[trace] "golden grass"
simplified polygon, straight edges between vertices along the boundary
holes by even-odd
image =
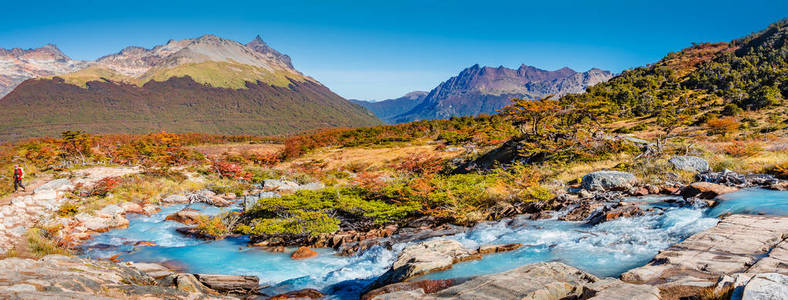
[[[142,175],[135,175],[130,177],[123,183],[113,190],[110,196],[106,197],[93,197],[87,198],[80,205],[80,212],[91,212],[102,208],[111,204],[117,204],[126,202],[147,203],[158,203],[162,198],[172,194],[180,194],[198,190],[203,188],[208,184],[205,182],[200,182],[192,180],[177,181],[166,177],[154,177]]]
[[[225,153],[231,155],[239,155],[243,153],[258,154],[268,154],[280,151],[284,149],[284,145],[280,144],[260,144],[238,143],[233,143],[231,144],[224,144],[216,145],[212,144],[208,145],[202,145],[187,147],[203,154],[209,158],[216,158],[221,156]]]
[[[30,228],[26,234],[27,241],[30,249],[33,255],[38,258],[48,255],[53,254],[67,255],[71,255],[71,253],[68,249],[58,246],[57,243],[47,236],[47,234],[44,230],[37,228]]]
[[[393,164],[412,157],[432,156],[447,159],[453,158],[462,154],[462,151],[450,152],[437,149],[437,145],[406,145],[392,147],[370,148],[363,147],[327,149],[311,153],[297,159],[279,164],[275,168],[285,170],[294,168],[300,165],[319,162],[323,170],[333,170],[356,169],[360,168],[371,171],[380,171],[389,167]]]

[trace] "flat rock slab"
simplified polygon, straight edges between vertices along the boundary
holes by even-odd
[[[214,290],[225,293],[233,293],[246,294],[259,288],[259,278],[256,276],[232,275],[204,274],[193,274],[201,283]]]
[[[771,272],[784,271],[785,265],[779,263],[788,260],[788,246],[783,238],[788,236],[788,217],[745,215],[732,215],[724,219],[714,226],[660,252],[650,263],[645,266],[631,270],[621,275],[622,280],[661,285],[677,284],[682,285],[711,286],[720,276],[746,271],[752,266],[758,270]],[[770,261],[764,261],[763,257],[768,257]]]
[[[375,296],[373,299],[476,299],[482,300],[491,299],[538,299],[542,300],[561,299],[632,299],[659,300],[659,290],[655,287],[647,285],[639,285],[626,283],[616,279],[598,277],[562,263],[551,262],[549,263],[539,263],[523,266],[506,272],[475,277],[460,284],[441,290],[436,293],[428,294],[422,289],[406,291],[399,291]]]
[[[192,293],[177,289],[164,287],[156,285],[154,279],[132,267],[107,261],[100,261],[57,255],[50,255],[38,260],[14,258],[8,258],[0,261],[0,299],[164,299],[194,299],[207,296],[196,291]]]
[[[464,247],[460,242],[453,240],[432,240],[409,246],[404,249],[392,266],[391,269],[378,278],[372,286],[372,288],[377,288],[390,284],[405,281],[414,277],[451,268],[453,264],[463,261],[480,258],[476,251]]]

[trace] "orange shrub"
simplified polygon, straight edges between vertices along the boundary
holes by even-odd
[[[735,117],[729,116],[730,117],[717,118],[709,119],[706,123],[709,127],[713,133],[726,135],[734,132],[739,129],[740,125],[738,121]]]
[[[746,143],[739,141],[734,141],[734,142],[724,147],[725,153],[734,157],[751,157],[756,155],[762,150],[760,146],[756,143]]]

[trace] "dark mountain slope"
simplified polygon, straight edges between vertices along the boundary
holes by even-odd
[[[33,136],[55,136],[66,130],[82,130],[93,133],[144,133],[164,130],[174,132],[195,132],[225,134],[246,134],[263,135],[289,133],[325,127],[353,127],[379,124],[378,120],[367,110],[344,99],[320,84],[311,81],[293,82],[288,88],[262,83],[247,83],[245,89],[216,88],[195,82],[190,77],[174,77],[162,82],[151,81],[140,87],[132,84],[92,81],[87,83],[87,88],[69,84],[58,78],[27,80],[0,101],[4,111],[0,118],[0,141]]]

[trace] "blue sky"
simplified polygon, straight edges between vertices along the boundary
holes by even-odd
[[[406,1],[295,1],[196,1],[14,1],[4,4],[0,24],[0,48],[35,48],[47,43],[55,43],[68,55],[77,59],[94,59],[132,45],[150,48],[171,39],[192,38],[208,33],[246,43],[258,34],[274,48],[291,56],[297,69],[317,79],[345,98],[380,99],[397,97],[413,90],[428,90],[476,62],[483,65],[516,67],[523,63],[547,69],[556,69],[565,66],[581,71],[596,67],[617,72],[656,61],[668,52],[682,49],[692,42],[727,41],[761,29],[773,22],[788,16],[788,0],[715,1],[635,1],[438,1],[428,0]]]

